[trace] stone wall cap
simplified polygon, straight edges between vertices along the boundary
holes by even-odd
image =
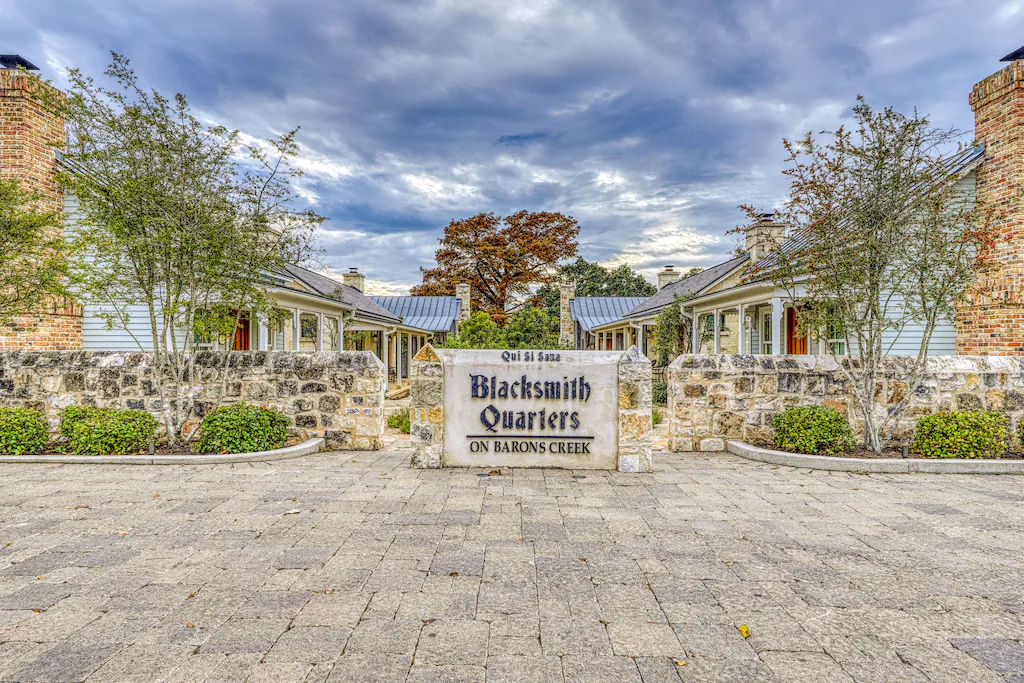
[[[764,373],[773,374],[780,372],[829,372],[839,370],[841,364],[848,366],[857,362],[856,356],[772,355],[684,354],[677,357],[668,367],[677,370],[700,371],[704,370],[719,371],[737,370],[752,374]],[[1024,358],[1005,356],[928,356],[926,370],[930,373],[945,373],[960,374],[994,372],[1013,374],[1024,373]],[[908,371],[916,361],[916,356],[888,356],[883,360],[882,371]]]
[[[325,443],[324,438],[314,438],[293,446],[268,451],[233,454],[206,454],[184,455],[125,455],[103,456],[59,455],[0,456],[0,464],[12,464],[16,463],[79,464],[95,465],[100,464],[125,465],[187,465],[222,464],[269,461],[287,459],[318,453]]]

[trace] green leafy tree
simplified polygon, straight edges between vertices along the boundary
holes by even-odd
[[[287,262],[300,262],[311,253],[313,233],[324,219],[312,211],[296,207],[299,197],[292,182],[302,174],[291,164],[299,152],[294,130],[263,143],[241,144],[238,132],[207,124],[194,115],[184,94],[169,98],[143,87],[125,58],[115,53],[106,74],[112,87],[102,87],[76,69],[68,71],[70,86],[67,97],[46,102],[65,116],[68,135],[62,183],[78,200],[80,213],[73,240],[83,257],[77,262],[75,287],[85,301],[98,305],[109,326],[134,334],[130,319],[140,304],[145,312],[146,334],[135,338],[141,349],[153,351],[153,376],[164,405],[163,424],[172,443],[191,440],[196,430],[187,431],[197,398],[193,385],[198,343],[220,338],[224,365],[243,314],[251,321],[272,314],[276,308],[263,287],[266,273],[279,270]],[[220,387],[208,385],[203,400],[224,396],[225,372]]]
[[[649,344],[649,348],[653,351],[654,360],[660,365],[667,365],[689,347],[691,335],[691,321],[682,313],[681,298],[676,297],[672,305],[666,307],[659,313],[653,330],[654,340],[653,345]]]
[[[502,330],[485,311],[475,311],[470,318],[459,323],[457,334],[448,336],[441,348],[486,349],[507,349],[508,345]]]
[[[34,203],[38,198],[35,194],[22,190],[15,179],[0,179],[0,324],[10,322],[16,316],[30,313],[38,309],[48,296],[62,296],[67,294],[65,284],[67,245],[59,236],[60,217],[57,213],[40,210]]]
[[[575,295],[581,297],[617,296],[622,297],[646,297],[657,293],[657,288],[648,282],[626,264],[622,264],[612,270],[578,256],[575,261],[558,267],[556,279],[560,283],[574,285]],[[537,292],[549,314],[557,319],[560,314],[560,292],[557,285],[545,284]]]
[[[508,347],[512,349],[552,349],[559,348],[559,341],[557,331],[557,320],[553,321],[545,309],[538,307],[530,307],[522,309],[511,316],[503,331]]]
[[[884,447],[925,376],[929,343],[940,322],[954,320],[956,306],[965,297],[977,271],[985,266],[995,238],[992,211],[961,190],[953,161],[958,153],[955,131],[935,129],[925,117],[904,115],[889,108],[876,111],[858,97],[851,126],[783,142],[788,152],[786,174],[791,181],[789,197],[774,217],[789,237],[784,249],[775,236],[758,234],[776,254],[753,267],[752,276],[769,278],[797,303],[800,328],[843,338],[854,362],[840,364],[856,397],[864,425],[864,446],[876,452]],[[919,337],[915,354],[903,367],[902,377],[910,386],[903,401],[882,411],[876,404],[878,379],[894,342],[910,325]],[[758,229],[760,211],[745,206],[751,218],[751,229]]]

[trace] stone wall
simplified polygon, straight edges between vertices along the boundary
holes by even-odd
[[[804,405],[828,405],[847,415],[855,432],[863,435],[863,422],[849,383],[835,356],[685,355],[678,357],[668,368],[670,449],[676,451],[723,451],[726,439],[740,440],[757,445],[772,442],[771,418],[785,408]],[[946,410],[994,410],[1008,413],[1013,435],[1024,418],[1024,360],[1008,357],[941,356],[929,358],[928,375],[911,399],[895,436],[900,440],[909,439],[919,417]],[[880,411],[903,400],[909,388],[904,380],[914,359],[907,357],[888,358],[885,375],[876,388]]]
[[[330,449],[381,449],[384,430],[384,392],[387,378],[383,365],[372,352],[231,352],[227,368],[220,365],[221,355],[202,351],[197,359],[198,418],[214,407],[240,401],[281,410],[292,420],[291,433],[303,437],[324,436]],[[55,431],[60,410],[69,405],[90,405],[147,410],[162,420],[163,402],[152,380],[152,354],[138,352],[0,351],[0,406],[26,406],[43,410]],[[221,381],[227,379],[222,397]]]

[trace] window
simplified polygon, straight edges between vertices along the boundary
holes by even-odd
[[[763,354],[772,354],[772,331],[771,308],[761,313],[761,345]]]
[[[300,317],[300,351],[316,351],[319,335],[319,319],[316,314],[308,313],[303,313]]]
[[[825,352],[829,355],[845,355],[846,351],[846,347],[845,336],[841,326],[837,325],[827,325],[825,335]]]
[[[341,351],[341,337],[339,319],[331,317],[325,317],[324,322],[325,330],[324,339],[325,351]]]

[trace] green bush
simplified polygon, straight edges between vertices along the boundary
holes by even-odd
[[[653,383],[652,388],[652,401],[655,405],[666,406],[668,402],[668,383],[663,381]]]
[[[1008,450],[1008,417],[1004,414],[996,412],[966,411],[954,411],[925,416],[918,421],[912,446],[914,451],[925,457],[942,458],[999,458]]]
[[[665,414],[657,407],[652,407],[652,425],[656,426],[662,423],[665,418]]]
[[[834,409],[823,406],[802,406],[789,408],[773,417],[772,426],[775,432],[776,447],[786,451],[801,453],[832,455],[853,446],[853,437],[847,418]]]
[[[44,448],[49,439],[48,431],[44,417],[39,411],[28,408],[15,407],[17,408],[0,408],[0,455],[21,455],[38,453]]]
[[[410,414],[410,410],[406,407],[398,410],[390,414],[387,418],[387,425],[392,428],[397,429],[406,434],[410,433],[411,429]]]
[[[240,453],[265,451],[279,448],[285,443],[290,422],[289,418],[277,410],[252,406],[245,403],[238,403],[230,406],[218,408],[206,414],[201,423],[201,438],[196,447],[197,452],[208,453]]]
[[[102,455],[139,453],[147,449],[149,444],[155,437],[158,424],[153,416],[144,411],[123,409],[71,406],[61,412],[60,431],[65,440],[63,451],[79,455]]]

